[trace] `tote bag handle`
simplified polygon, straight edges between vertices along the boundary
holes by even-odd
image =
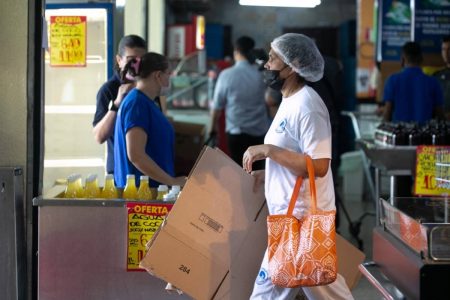
[[[311,157],[307,155],[305,155],[306,164],[308,173],[310,187],[311,203],[310,212],[315,214],[317,207],[316,193],[315,180],[315,176],[313,163]],[[291,198],[287,213],[288,216],[292,216],[295,205],[301,186],[303,182],[303,178],[300,176],[298,176],[296,182]]]

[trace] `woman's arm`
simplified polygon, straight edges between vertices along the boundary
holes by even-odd
[[[248,172],[252,172],[252,165],[254,161],[261,160],[267,158],[271,159],[290,170],[294,175],[305,177],[308,175],[306,165],[305,155],[300,153],[285,149],[269,144],[264,144],[262,145],[252,146],[248,148],[243,157],[243,168]],[[323,159],[313,159],[314,170],[317,177],[324,177],[328,171],[330,159],[325,158]]]
[[[173,177],[168,174],[157,165],[154,160],[149,157],[145,151],[145,147],[147,140],[147,135],[143,129],[139,127],[134,127],[129,130],[126,134],[127,152],[128,157],[131,162],[138,169],[144,174],[156,181],[168,185],[178,185],[183,186],[186,181],[186,177]]]

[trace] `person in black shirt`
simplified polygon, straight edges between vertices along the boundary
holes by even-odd
[[[97,94],[96,109],[93,122],[93,132],[95,140],[101,144],[107,141],[107,155],[106,172],[110,174],[114,173],[114,131],[117,112],[120,105],[125,96],[135,85],[133,81],[121,76],[122,71],[127,62],[135,58],[139,58],[147,52],[147,44],[142,38],[136,35],[127,35],[120,40],[116,57],[116,73],[102,85]]]

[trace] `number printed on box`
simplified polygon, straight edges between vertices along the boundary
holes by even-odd
[[[186,266],[182,264],[181,266],[180,264],[179,270],[188,274],[190,273],[190,268],[189,268]]]

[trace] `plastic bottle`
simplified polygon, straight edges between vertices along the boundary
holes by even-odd
[[[163,200],[164,196],[164,195],[168,193],[168,186],[166,185],[159,185],[157,192],[157,196],[156,199],[159,200]]]
[[[76,182],[77,178],[75,174],[71,174],[73,175],[69,175],[67,179],[67,186],[65,191],[64,198],[76,198],[77,196],[77,184]]]
[[[175,185],[171,187],[170,193],[172,193],[174,195],[175,199],[175,201],[178,197],[180,192],[180,187],[179,185]]]
[[[98,183],[97,175],[95,174],[91,174],[86,177],[85,192],[85,198],[99,198],[100,196],[100,189]]]
[[[135,182],[135,175],[133,174],[128,174],[127,177],[127,181],[126,185],[124,189],[122,198],[127,199],[133,199],[133,200],[137,198],[137,190]]]
[[[82,178],[80,174],[76,174],[76,198],[84,198],[84,194],[85,194],[84,188],[82,182]]]
[[[105,184],[103,189],[101,193],[101,197],[103,198],[110,199],[114,199],[118,198],[118,192],[115,186],[114,180],[114,176],[111,174],[107,174],[105,178]]]
[[[175,194],[171,192],[167,193],[163,196],[163,201],[166,202],[174,202],[176,199]]]
[[[152,200],[152,193],[149,186],[149,180],[148,176],[140,176],[140,185],[137,194],[137,199],[140,200]]]

